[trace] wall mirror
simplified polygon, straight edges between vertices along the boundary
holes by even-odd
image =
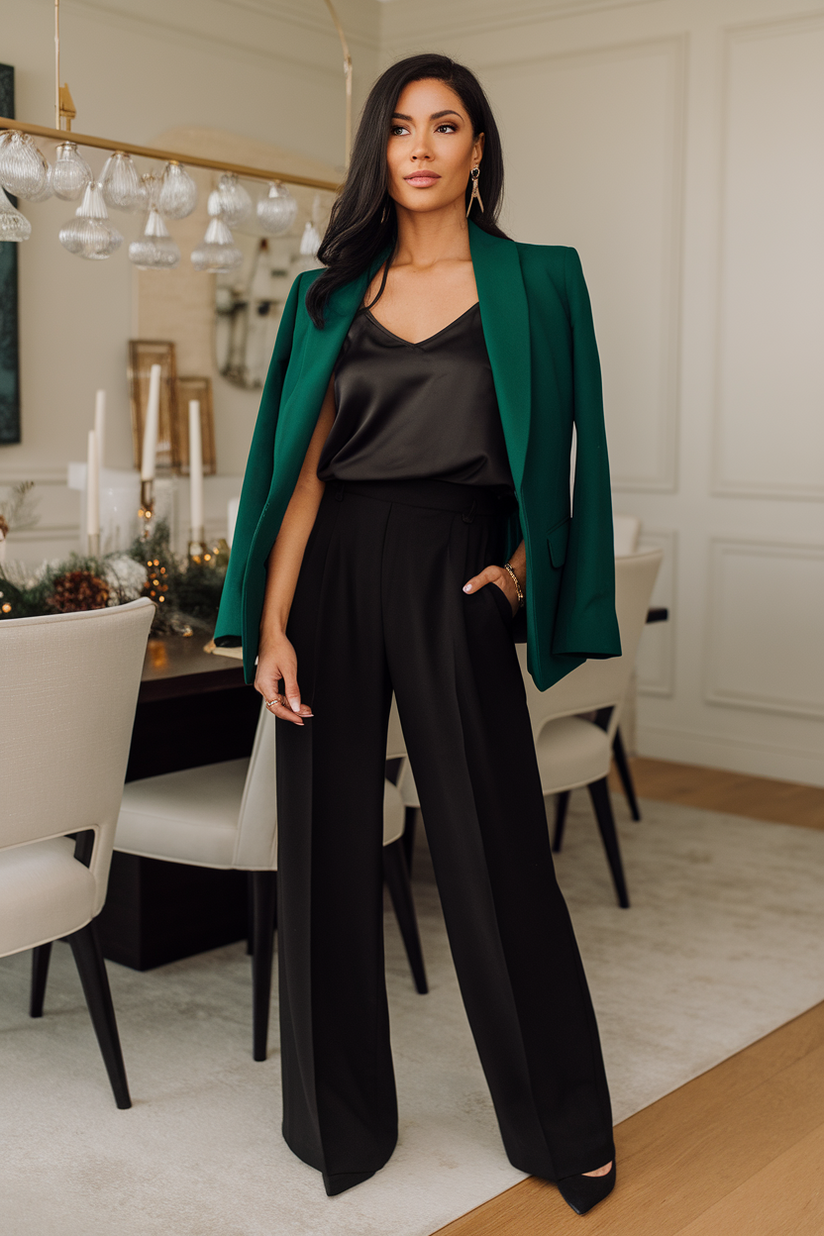
[[[217,275],[215,281],[215,360],[217,372],[230,383],[246,389],[259,389],[263,385],[284,305],[294,279],[301,271],[319,266],[310,251],[327,226],[333,199],[329,192],[314,192],[296,185],[287,187],[296,204],[296,215],[287,232],[273,236],[264,234],[255,216],[234,230],[234,240],[245,256],[240,270]]]

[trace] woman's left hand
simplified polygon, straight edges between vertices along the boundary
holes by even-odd
[[[504,592],[511,605],[513,616],[517,613],[519,606],[519,600],[515,584],[508,572],[501,566],[490,565],[477,575],[471,578],[463,587],[464,593],[475,593],[485,586],[490,585],[498,587]]]

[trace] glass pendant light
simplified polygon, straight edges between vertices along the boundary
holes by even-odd
[[[316,258],[321,242],[321,236],[316,226],[311,220],[307,220],[300,243],[299,252],[302,257]]]
[[[46,200],[53,196],[53,165],[47,164],[47,175],[46,180],[42,189],[37,195],[29,195],[28,200],[32,202],[41,202]]]
[[[48,165],[30,135],[16,130],[6,130],[0,139],[0,183],[6,190],[14,195],[28,199],[35,197],[42,191],[47,181]]]
[[[157,205],[158,197],[160,186],[160,178],[153,173],[149,172],[142,175],[139,193],[139,205],[140,209],[148,212],[153,205]]]
[[[76,217],[60,230],[59,237],[61,244],[71,253],[90,260],[102,260],[109,257],[122,243],[123,237],[108,221],[108,215],[100,186],[91,181],[86,188],[82,204],[76,211]]]
[[[75,200],[93,179],[90,167],[80,154],[76,143],[68,141],[58,145],[56,151],[56,159],[52,176],[53,191],[56,196],[64,200]]]
[[[141,179],[136,166],[131,156],[123,151],[115,151],[107,161],[102,174],[100,184],[104,200],[108,206],[125,211],[136,211],[142,203],[142,190]]]
[[[162,217],[156,207],[152,204],[142,238],[129,244],[128,257],[139,269],[171,269],[177,266],[180,260],[180,251],[178,245],[169,234]]]
[[[191,261],[196,270],[209,273],[219,273],[237,269],[242,264],[243,256],[240,250],[234,245],[231,231],[221,217],[212,217],[209,223],[204,240],[191,254]]]
[[[234,227],[245,219],[252,210],[252,201],[250,195],[234,173],[225,173],[220,176],[216,192],[220,207],[219,213],[211,210],[210,213],[218,213],[229,228]]]
[[[28,239],[31,233],[31,224],[10,202],[2,188],[0,188],[0,241],[12,241],[16,242]]]
[[[286,186],[278,182],[270,182],[267,196],[258,199],[256,209],[257,217],[264,231],[271,235],[283,234],[289,230],[296,216],[298,204]]]
[[[197,201],[197,186],[183,165],[173,159],[166,164],[163,175],[158,197],[158,207],[167,218],[182,219],[187,217],[194,211]]]

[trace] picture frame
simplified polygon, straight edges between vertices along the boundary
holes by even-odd
[[[182,475],[189,475],[189,400],[198,400],[200,404],[201,435],[204,475],[213,475],[217,473],[216,460],[212,385],[211,377],[182,376],[177,379],[177,434],[179,458],[179,470]]]
[[[0,243],[0,445],[12,445],[21,443],[19,337],[18,284],[18,243]],[[14,118],[14,67],[0,63],[0,115]],[[16,198],[10,197],[12,204],[16,205]]]
[[[141,468],[143,435],[148,398],[151,367],[155,364],[161,365],[159,420],[156,461],[157,470],[178,471],[180,466],[179,420],[177,406],[177,384],[175,344],[171,341],[130,340],[128,346],[128,375],[133,441],[134,467]]]

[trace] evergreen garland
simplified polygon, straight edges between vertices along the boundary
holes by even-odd
[[[82,610],[125,603],[143,595],[154,601],[157,607],[153,627],[155,633],[174,632],[190,634],[193,625],[208,630],[214,629],[230,552],[224,539],[198,559],[179,558],[171,549],[169,526],[160,520],[148,539],[136,538],[127,552],[120,551],[98,559],[74,553],[65,561],[44,564],[33,576],[27,575],[19,564],[0,564],[0,619],[33,616]]]

